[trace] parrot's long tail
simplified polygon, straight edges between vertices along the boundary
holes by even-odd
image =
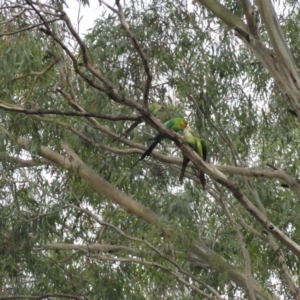
[[[198,175],[200,180],[203,187],[204,192],[205,190],[205,186],[206,182],[205,177],[205,173],[201,170],[199,168]]]
[[[156,139],[151,145],[144,153],[141,157],[140,160],[143,160],[147,155],[148,157],[156,146],[157,146],[158,142]]]
[[[182,185],[183,181],[183,180],[186,168],[189,161],[189,159],[187,159],[184,157],[182,165],[182,167],[180,175],[179,180]]]

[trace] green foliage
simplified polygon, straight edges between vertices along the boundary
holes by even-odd
[[[117,102],[105,88],[105,84],[89,71],[86,60],[125,96],[141,104],[147,75],[137,48],[121,24],[117,14],[101,6],[99,17],[90,31],[82,39],[86,46],[86,54],[63,21],[50,22],[46,27],[34,9],[14,18],[21,8],[2,8],[0,17],[5,26],[0,29],[2,34],[8,31],[15,34],[1,36],[0,47],[0,285],[6,295],[37,295],[63,293],[91,299],[207,299],[196,288],[210,295],[211,291],[203,282],[225,297],[248,299],[245,289],[233,282],[228,269],[222,269],[222,256],[237,272],[245,272],[245,261],[235,229],[222,205],[223,200],[243,237],[250,256],[253,277],[265,290],[288,299],[292,297],[282,272],[278,257],[262,227],[226,189],[207,177],[207,192],[203,192],[194,169],[190,168],[186,172],[193,180],[185,178],[182,186],[178,181],[181,166],[175,163],[166,163],[150,158],[133,167],[142,149],[156,129],[143,122],[126,135],[125,142],[115,138],[124,133],[135,121],[111,119],[102,115],[117,116],[121,115],[138,116],[142,113],[123,101]],[[298,181],[299,153],[299,126],[294,116],[289,112],[286,97],[275,85],[262,64],[242,45],[232,31],[201,6],[182,1],[154,1],[125,3],[124,14],[129,27],[148,59],[153,75],[149,96],[150,112],[163,123],[173,117],[183,116],[208,144],[209,163],[230,166],[244,166],[269,170],[269,166],[285,170]],[[269,220],[298,244],[300,232],[298,196],[292,191],[281,186],[278,180],[226,174],[260,210],[264,211]],[[65,160],[66,164],[75,160],[66,153],[64,143],[73,148],[83,162],[119,190],[136,200],[160,217],[160,225],[148,224],[95,190],[74,170],[41,155],[41,146],[45,146]],[[283,1],[289,14],[279,18],[297,68],[299,69],[299,14],[296,1]],[[211,269],[189,261],[187,256],[195,240],[202,241],[220,256],[213,259]],[[92,251],[87,247],[95,243],[128,247],[136,252]],[[286,263],[293,278],[299,276],[298,258],[284,248]],[[180,150],[171,142],[166,140],[156,147],[160,153],[180,157]],[[59,7],[67,5],[62,1],[48,1],[43,13],[50,19],[59,14]],[[41,113],[31,114],[4,110],[2,105],[29,110],[55,110],[52,114]],[[238,16],[243,17],[243,10],[238,1],[220,1]],[[103,114],[98,118],[62,115],[71,110]],[[57,244],[87,246],[85,250],[59,248]],[[177,233],[168,236],[158,228],[166,226]],[[267,31],[260,23],[261,37],[268,42]],[[19,145],[18,137],[27,138],[26,148]],[[44,33],[46,29],[55,32],[55,39]],[[34,163],[25,167],[21,160]],[[158,110],[153,109],[153,103],[161,105]],[[23,27],[35,27],[15,33]],[[180,266],[190,274],[179,272]],[[69,56],[61,44],[71,51]],[[89,1],[79,1],[86,6]],[[48,245],[57,245],[54,250]],[[50,8],[57,5],[57,11]]]

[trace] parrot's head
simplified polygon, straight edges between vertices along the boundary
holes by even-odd
[[[187,124],[183,130],[183,133],[186,134],[190,132],[191,131],[191,127]]]
[[[187,126],[190,126],[186,123],[188,122],[184,119],[180,120],[180,125],[182,129],[186,129]]]

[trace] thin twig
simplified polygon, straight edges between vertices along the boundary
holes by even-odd
[[[65,298],[81,300],[83,298],[76,295],[67,294],[63,293],[48,293],[46,294],[42,294],[38,296],[26,295],[20,295],[6,296],[0,297],[0,300],[19,299],[32,299],[41,300],[47,298],[54,298],[58,297],[61,298]]]
[[[149,60],[145,53],[144,52],[141,45],[130,28],[129,24],[126,22],[122,7],[119,0],[116,0],[116,4],[118,8],[118,13],[121,24],[125,31],[127,32],[131,39],[135,48],[139,55],[143,63],[144,68],[146,75],[146,79],[144,85],[143,95],[144,107],[148,109],[148,104],[149,92],[151,85],[153,75],[152,74],[151,69],[149,65]]]
[[[253,286],[253,278],[251,268],[251,258],[242,234],[236,222],[233,218],[224,200],[224,193],[223,189],[219,188],[217,183],[215,186],[219,192],[221,196],[216,198],[221,205],[222,208],[224,212],[235,231],[241,248],[244,259],[244,270],[246,278],[246,289],[248,296],[250,300],[256,300],[255,294]]]
[[[0,26],[1,25],[12,22],[14,20],[19,17],[29,9],[27,8],[25,8],[18,13],[14,15],[13,16],[13,17],[7,20],[0,22]]]
[[[204,296],[208,299],[214,300],[215,299],[223,299],[221,298],[217,298],[208,294],[201,290],[193,284],[186,280],[177,273],[173,271],[173,270],[162,265],[158,263],[144,260],[135,258],[130,258],[114,257],[110,257],[98,255],[92,255],[90,256],[101,260],[111,261],[116,262],[114,261],[124,262],[128,262],[137,263],[143,265],[155,267],[165,271],[174,277],[179,281],[185,285],[196,291],[198,293]]]
[[[158,249],[150,243],[144,239],[141,239],[133,237],[127,234],[117,227],[109,223],[101,221],[98,217],[87,209],[82,208],[72,204],[68,203],[69,206],[81,211],[85,213],[91,217],[97,222],[101,225],[103,225],[113,229],[119,233],[119,234],[128,239],[132,241],[144,244],[149,248],[155,253],[169,262],[177,268],[179,272],[191,278],[196,282],[204,286],[217,296],[217,299],[222,299],[218,292],[208,285],[200,280],[198,278],[187,271],[176,261],[166,255],[165,255]]]
[[[137,120],[139,121],[136,121],[124,132],[120,135],[120,137],[113,139],[112,142],[117,141],[115,140],[119,140],[119,141],[127,137],[129,133],[133,130],[141,123],[142,123],[142,120]]]
[[[34,25],[20,29],[12,32],[8,32],[2,33],[1,32],[0,37],[3,36],[12,35],[25,31],[44,25],[44,23],[40,23],[35,25]],[[52,23],[60,20],[60,18],[57,18],[52,20],[46,21],[48,23]]]
[[[115,115],[102,114],[90,112],[67,111],[64,111],[52,109],[47,110],[45,109],[25,109],[19,106],[12,106],[12,105],[1,102],[0,103],[0,109],[2,109],[6,111],[18,112],[30,115],[44,115],[51,114],[55,115],[72,116],[89,117],[93,117],[107,120],[120,121],[128,120],[131,121],[142,121],[143,117],[142,116],[128,115],[123,114]]]
[[[112,11],[117,14],[118,14],[118,10],[115,9],[111,6],[105,1],[103,0],[99,0],[99,2],[103,4],[107,7]]]

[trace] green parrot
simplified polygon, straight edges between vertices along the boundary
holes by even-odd
[[[164,103],[160,102],[154,102],[150,104],[149,105],[149,110],[152,115],[159,119],[163,123],[170,119],[171,117],[170,113],[167,107]],[[117,140],[120,140],[124,138],[138,126],[142,121],[135,121],[125,132],[121,134],[119,138],[117,138],[113,139],[113,142]]]
[[[207,147],[205,141],[198,136],[196,134],[191,128],[187,125],[183,131],[183,137],[185,141],[204,161],[206,161],[207,155]],[[182,183],[185,171],[186,168],[189,161],[190,161],[189,158],[188,158],[184,156],[183,161],[180,177],[179,179],[181,183]],[[203,187],[203,190],[205,190],[205,175],[203,171],[199,169],[198,171],[198,175]]]
[[[149,105],[149,107],[150,113],[157,118],[162,122],[164,123],[171,118],[171,116],[169,111],[164,103],[158,102],[154,102]]]
[[[188,127],[187,122],[184,118],[173,118],[164,123],[164,126],[176,132],[182,131],[187,125]],[[145,157],[150,155],[153,150],[161,140],[165,138],[164,134],[158,133],[157,134],[152,140],[154,140],[150,147],[146,150],[139,160],[143,160]]]

